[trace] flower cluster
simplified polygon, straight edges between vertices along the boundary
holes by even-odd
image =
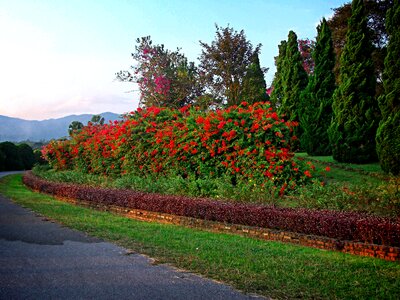
[[[284,120],[275,113],[269,103],[262,102],[251,105],[244,102],[240,105],[205,113],[193,107],[186,106],[178,110],[168,108],[152,107],[127,114],[124,121],[101,125],[88,125],[79,132],[72,135],[70,140],[50,143],[43,150],[44,156],[55,169],[73,168],[86,172],[98,174],[117,175],[132,173],[143,175],[154,173],[164,176],[172,173],[191,178],[214,178],[222,176],[231,176],[233,185],[239,181],[251,181],[260,185],[266,185],[276,194],[282,195],[291,190],[312,180],[313,166],[293,161],[293,154],[290,150],[290,145],[295,137],[291,137],[291,133],[296,123]]]

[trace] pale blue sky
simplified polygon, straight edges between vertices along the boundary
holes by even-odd
[[[201,52],[200,41],[211,43],[215,35],[215,23],[223,27],[229,25],[239,32],[242,28],[253,45],[262,44],[260,59],[262,66],[271,69],[266,75],[267,85],[271,83],[275,71],[274,58],[277,54],[280,41],[287,38],[288,30],[294,30],[300,38],[314,39],[316,35],[316,26],[322,18],[332,16],[332,9],[349,1],[337,0],[283,0],[279,1],[265,0],[204,0],[200,1],[166,0],[109,0],[0,0],[0,114],[30,119],[43,119],[63,116],[68,114],[97,113],[108,111],[123,113],[136,109],[139,97],[138,92],[127,92],[136,89],[131,83],[114,82],[115,73],[127,68],[134,63],[130,55],[134,50],[136,38],[148,35],[152,37],[154,43],[163,44],[169,49],[173,50],[180,47],[189,60],[197,62],[197,58]]]

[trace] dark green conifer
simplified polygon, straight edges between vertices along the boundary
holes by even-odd
[[[308,78],[307,74],[303,67],[301,55],[298,46],[297,36],[294,31],[289,31],[285,58],[282,66],[283,68],[282,72],[283,84],[283,95],[281,103],[278,109],[279,114],[285,114],[287,118],[293,121],[299,121],[299,113],[301,109],[299,100],[301,92],[303,91],[307,84]]]
[[[352,5],[352,14],[349,20],[345,44],[340,61],[340,66],[339,83],[333,97],[333,117],[331,125],[328,131],[332,149],[333,158],[339,162],[358,163],[365,163],[377,160],[375,137],[379,121],[379,110],[375,96],[376,79],[374,75],[374,67],[371,55],[373,48],[370,40],[363,0],[353,0]]]
[[[302,149],[306,151],[309,155],[330,155],[331,153],[327,129],[329,128],[332,116],[332,98],[335,88],[335,77],[333,71],[335,64],[335,56],[333,48],[331,31],[327,24],[327,22],[324,17],[317,29],[318,32],[315,49],[313,55],[315,63],[314,73],[310,75],[308,85],[301,95],[301,101],[303,112],[300,116],[300,125],[303,131],[301,138]]]
[[[291,121],[300,122],[299,117],[302,113],[302,109],[300,101],[300,96],[302,92],[307,85],[308,80],[308,76],[303,67],[301,55],[298,46],[297,36],[294,31],[289,31],[288,39],[285,58],[282,64],[282,73],[283,95],[280,106],[278,108],[278,113],[285,116],[286,119]],[[292,135],[298,138],[302,135],[302,130],[300,126],[294,128]],[[297,141],[292,142],[292,150],[297,151],[301,144]]]
[[[275,62],[276,70],[272,84],[272,90],[271,94],[270,99],[272,106],[276,108],[277,109],[280,105],[282,101],[284,91],[284,79],[283,74],[284,64],[286,56],[287,41],[283,40],[279,46],[278,45],[279,51],[279,53],[277,57],[275,57]]]
[[[262,101],[263,102],[269,100],[269,96],[266,92],[266,84],[263,70],[261,69],[259,60],[258,53],[254,53],[243,80],[243,84],[241,96],[242,101],[246,101],[250,103],[258,102]]]
[[[398,0],[394,0],[393,7],[388,12],[386,16],[386,27],[389,37],[389,41],[387,49],[387,55],[384,62],[383,84],[384,88],[384,93],[379,99],[379,106],[381,110],[382,118],[378,129],[376,138],[378,155],[381,166],[384,171],[396,175],[400,175],[400,58],[400,5]]]

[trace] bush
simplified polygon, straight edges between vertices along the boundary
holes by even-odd
[[[361,213],[305,209],[280,208],[273,206],[269,206],[234,203],[218,202],[207,199],[198,199],[179,196],[169,196],[137,192],[130,190],[97,188],[63,183],[48,182],[39,178],[29,172],[24,175],[23,180],[25,184],[35,190],[62,197],[73,198],[90,202],[94,204],[107,205],[116,205],[122,207],[165,213],[207,220],[290,231],[327,237],[342,240],[349,240],[400,247],[400,220],[369,215]]]
[[[164,108],[152,107],[144,110],[140,109],[126,116],[125,121],[101,125],[88,125],[79,132],[73,134],[70,140],[52,142],[43,149],[43,154],[52,166],[58,170],[74,169],[84,172],[114,176],[129,174],[144,176],[150,175],[161,177],[175,174],[185,178],[203,179],[229,177],[233,185],[251,180],[260,185],[266,185],[278,194],[282,195],[300,185],[304,185],[312,180],[312,166],[294,161],[290,151],[291,133],[297,124],[281,119],[272,109],[268,103],[257,103],[250,105],[244,102],[239,106],[233,106],[226,109],[204,113],[195,108],[185,107],[179,110]]]

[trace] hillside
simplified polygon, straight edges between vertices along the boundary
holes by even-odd
[[[86,125],[88,121],[90,121],[93,115],[91,114],[84,114],[80,115],[69,115],[61,118],[44,120],[40,121],[34,120],[27,120],[0,115],[0,142],[6,141],[17,142],[29,140],[32,141],[48,141],[52,139],[57,139],[63,137],[68,136],[68,128],[72,121],[78,121]],[[99,114],[105,118],[105,122],[119,120],[121,115],[109,112]]]

